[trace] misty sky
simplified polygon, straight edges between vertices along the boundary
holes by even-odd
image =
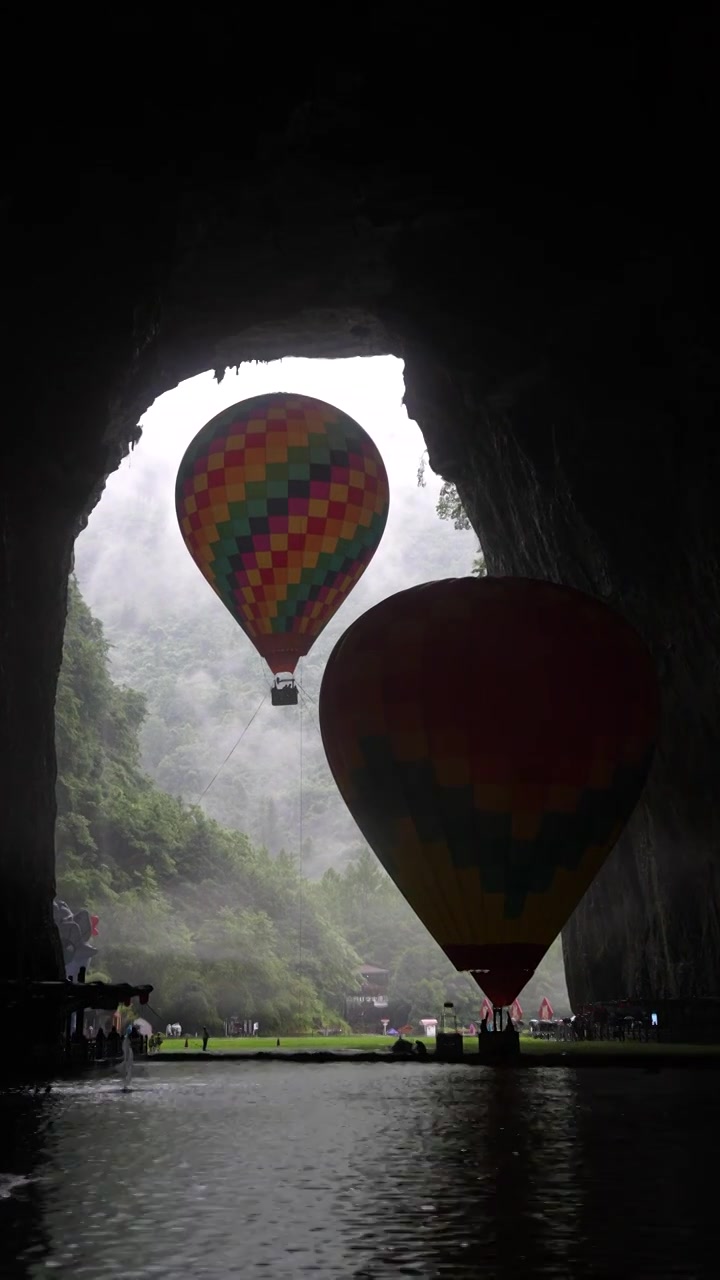
[[[203,425],[222,410],[245,398],[273,391],[293,391],[329,401],[359,422],[371,435],[383,456],[390,482],[390,513],[384,537],[362,580],[325,630],[322,647],[334,642],[359,613],[398,590],[427,580],[470,573],[478,541],[473,533],[456,531],[450,522],[441,522],[434,511],[442,481],[427,468],[425,488],[417,486],[417,469],[425,445],[420,431],[401,405],[404,389],[402,361],[392,357],[339,360],[289,359],[272,363],[241,366],[238,374],[230,370],[219,385],[211,372],[190,379],[157,400],[142,417],[143,436],[138,446],[108,479],[106,490],[76,548],[76,571],[82,590],[111,633],[113,621],[107,598],[107,575],[114,579],[118,603],[126,590],[136,606],[146,611],[149,622],[170,594],[225,615],[225,610],[190,558],[177,527],[174,503],[174,486],[177,469],[188,444]],[[141,496],[163,522],[153,557],[144,564],[140,575],[133,564],[133,582],[122,581],[122,540],[131,504]],[[238,628],[237,645],[250,644]]]
[[[76,574],[86,601],[104,625],[115,679],[150,693],[150,715],[143,731],[143,761],[160,785],[194,803],[268,690],[271,674],[189,556],[177,524],[174,501],[175,474],[188,444],[207,421],[237,401],[271,391],[292,391],[329,401],[358,421],[374,439],[384,459],[390,482],[390,511],[384,536],[367,570],[300,665],[297,674],[307,697],[315,704],[327,657],[346,628],[368,608],[397,591],[432,579],[470,574],[477,547],[475,535],[438,518],[435,509],[441,481],[427,469],[424,489],[417,486],[417,470],[425,446],[418,426],[409,420],[403,405],[403,363],[392,356],[337,361],[293,359],[229,371],[219,385],[211,372],[186,381],[154,403],[143,416],[141,442],[109,479],[106,489],[76,547]],[[291,720],[268,703],[202,802],[208,813],[225,824],[258,833],[258,807],[263,795],[273,794],[279,777],[293,778],[297,771],[298,744]],[[172,718],[188,726],[175,741],[165,729],[161,748],[152,755],[159,729],[153,718],[152,680],[165,682],[165,708],[172,702]],[[339,796],[333,811],[335,829],[326,830],[322,857],[330,865],[355,828]],[[186,628],[191,651],[180,673],[171,678],[165,671],[178,670],[178,653],[166,650],[165,632],[178,636],[178,619]],[[193,785],[176,772],[173,751],[183,743],[195,769]],[[318,734],[308,762],[333,789]],[[197,645],[203,635],[214,658]]]
[[[403,408],[403,362],[391,356],[337,361],[292,359],[228,371],[219,385],[210,371],[183,383],[157,400],[143,416],[141,442],[109,479],[106,489],[76,547],[76,574],[86,601],[104,626],[115,678],[145,692],[154,680],[177,731],[153,714],[153,688],[144,736],[144,762],[161,786],[193,803],[200,799],[207,814],[262,841],[262,798],[274,795],[283,829],[292,833],[287,849],[301,852],[303,830],[313,838],[313,853],[306,874],[319,875],[329,866],[341,866],[348,851],[363,841],[329,774],[317,726],[317,698],[324,668],[334,644],[356,617],[390,594],[426,581],[470,574],[478,543],[472,531],[458,531],[435,514],[441,480],[427,468],[425,488],[417,486],[417,470],[424,448],[422,434]],[[271,674],[193,562],[178,529],[174,501],[175,478],[183,453],[198,431],[219,412],[244,399],[275,390],[310,395],[332,403],[363,425],[381,451],[390,481],[390,509],[385,534],[368,569],[299,666],[301,684],[311,700],[304,759],[307,807],[303,810],[301,749],[303,717],[263,704],[247,735],[234,747],[268,689]],[[184,635],[190,643],[180,670],[166,637]],[[197,783],[177,786],[179,750]],[[152,763],[151,737],[169,740]],[[208,793],[203,790],[222,766]],[[313,795],[319,799],[313,819]]]

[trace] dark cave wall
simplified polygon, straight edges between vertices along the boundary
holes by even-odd
[[[434,468],[457,483],[493,571],[548,577],[598,593],[640,627],[657,658],[664,689],[664,734],[646,796],[628,832],[565,932],[569,983],[574,1001],[636,992],[713,994],[720,978],[717,830],[719,540],[713,499],[718,490],[716,323],[705,293],[716,223],[707,145],[697,121],[713,119],[701,74],[713,43],[698,20],[687,40],[669,28],[659,51],[652,31],[613,33],[597,23],[580,37],[547,14],[467,48],[436,22],[368,21],[332,60],[307,47],[307,31],[273,46],[272,86],[262,59],[237,64],[230,33],[196,36],[191,79],[180,55],[169,68],[144,30],[108,43],[98,63],[65,64],[55,111],[11,139],[12,198],[2,204],[9,271],[5,314],[6,416],[15,427],[0,443],[0,751],[9,764],[0,774],[0,892],[4,973],[54,976],[60,963],[48,909],[53,889],[54,755],[52,714],[72,542],[153,399],[183,378],[248,359],[393,353],[405,359],[408,409],[424,430]],[[668,172],[683,200],[672,203]]]
[[[63,136],[59,118],[42,122],[41,136],[18,168],[13,198],[2,201],[2,242],[4,250],[3,383],[4,430],[0,442],[0,684],[0,972],[10,977],[51,979],[64,975],[59,939],[53,923],[55,790],[54,700],[62,653],[68,579],[76,536],[101,493],[106,478],[139,434],[133,421],[114,421],[112,408],[146,338],[140,301],[152,306],[159,269],[173,243],[173,222],[160,233],[158,212],[168,208],[151,177],[110,173],[102,163],[88,169],[73,133]],[[150,211],[142,201],[155,195],[157,204]]]
[[[2,553],[0,557],[0,597],[4,603],[0,623],[0,738],[2,742],[2,822],[0,826],[0,954],[3,974],[14,978],[58,977],[61,963],[59,942],[51,920],[54,885],[54,798],[55,756],[53,702],[62,651],[66,589],[72,549],[72,531],[56,511],[38,509],[25,492],[20,501],[3,506]],[[42,600],[42,614],[36,602]]]
[[[601,383],[593,369],[573,371],[578,390],[571,400],[568,375],[547,366],[526,385],[519,374],[516,393],[509,384],[501,397],[483,397],[467,379],[456,401],[454,440],[447,433],[447,374],[409,365],[409,409],[421,411],[423,379],[442,388],[429,398],[437,403],[437,432],[426,422],[431,457],[456,482],[483,544],[490,572],[548,578],[597,594],[625,615],[645,637],[655,657],[663,689],[663,729],[651,776],[633,820],[565,931],[564,944],[570,997],[574,1004],[635,994],[665,996],[715,995],[720,983],[719,851],[720,819],[717,808],[718,651],[720,640],[720,543],[715,496],[720,475],[716,421],[718,390],[716,373],[696,381],[702,354],[700,339],[688,366],[676,349],[672,365],[660,354],[652,368],[645,364],[633,378],[629,362],[619,359]]]

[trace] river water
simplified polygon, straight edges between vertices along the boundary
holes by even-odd
[[[22,1277],[163,1277],[222,1280],[226,1277],[494,1277],[705,1277],[720,1272],[715,1194],[719,1076],[714,1072],[536,1068],[504,1071],[457,1066],[210,1063],[172,1066],[152,1063],[138,1069],[129,1094],[116,1078],[55,1086],[49,1096],[0,1096],[0,1275]]]

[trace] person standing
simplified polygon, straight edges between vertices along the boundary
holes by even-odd
[[[207,1049],[209,1037],[209,1032],[206,1026],[203,1026],[202,1031],[202,1049],[204,1053]]]

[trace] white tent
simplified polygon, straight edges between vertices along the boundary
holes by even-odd
[[[428,1038],[435,1038],[438,1022],[439,1021],[435,1018],[420,1019],[420,1025],[422,1026],[424,1035]]]

